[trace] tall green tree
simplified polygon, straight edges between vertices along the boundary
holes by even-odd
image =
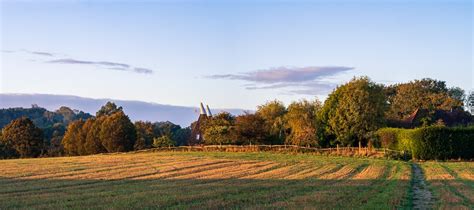
[[[366,143],[371,137],[372,133],[385,124],[385,112],[387,109],[387,100],[383,86],[373,82],[367,77],[353,78],[351,81],[339,87],[330,94],[325,102],[319,117],[326,128],[326,136],[333,136],[337,139],[335,143],[340,143],[344,145],[356,145],[357,142]]]
[[[266,104],[258,106],[256,114],[263,118],[265,122],[265,132],[268,133],[266,142],[270,142],[273,144],[282,144],[285,139],[285,120],[284,115],[286,114],[287,110],[284,104],[281,101],[275,100],[266,103]]]
[[[287,114],[285,115],[288,128],[290,132],[286,139],[286,143],[288,144],[304,146],[320,146],[322,140],[318,132],[321,128],[321,124],[318,120],[318,113],[321,109],[322,106],[320,101],[316,100],[315,101],[301,100],[302,101],[294,102],[289,105]]]
[[[86,154],[96,154],[103,153],[107,152],[107,151],[102,144],[102,142],[100,138],[100,132],[102,127],[102,123],[104,122],[107,117],[103,116],[101,117],[88,119],[85,124],[90,124],[90,126],[84,126],[83,128],[83,132],[87,134],[86,135],[84,147]]]
[[[237,116],[235,119],[235,123],[233,131],[234,132],[233,141],[232,143],[241,145],[246,144],[270,144],[273,142],[266,142],[268,134],[265,129],[265,120],[258,114],[245,113],[244,115]]]
[[[62,144],[64,148],[65,153],[72,156],[76,155],[80,155],[83,147],[83,143],[85,142],[83,130],[83,126],[85,122],[85,121],[81,119],[72,122],[67,126],[66,132],[62,141]]]
[[[16,154],[13,155],[17,155],[22,158],[29,157],[36,157],[40,155],[42,150],[44,147],[43,135],[42,130],[35,126],[33,122],[28,118],[23,117],[18,119],[14,120],[3,128],[2,133],[2,142],[4,147],[14,149]]]
[[[204,143],[210,145],[215,145],[228,144],[232,143],[233,139],[233,134],[232,130],[235,123],[235,117],[227,112],[222,112],[207,120],[204,126],[204,131],[203,135],[204,139]]]
[[[134,124],[130,120],[128,116],[123,113],[123,111],[119,111],[107,117],[102,124],[100,132],[100,138],[105,149],[109,152],[124,152],[133,150],[134,145],[136,140],[136,130]]]

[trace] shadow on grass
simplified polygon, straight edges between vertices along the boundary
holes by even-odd
[[[144,179],[140,180],[126,179],[109,180],[89,179],[12,179],[0,178],[0,209],[11,208],[164,208],[237,208],[330,208],[386,208],[403,207],[406,203],[410,181],[392,180],[332,180],[310,179],[289,180],[285,179]]]

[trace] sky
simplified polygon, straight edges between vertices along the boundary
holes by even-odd
[[[332,89],[356,76],[368,76],[376,83],[391,84],[429,77],[446,81],[448,86],[458,86],[466,90],[474,89],[473,58],[473,6],[471,1],[382,1],[210,1],[66,1],[22,1],[0,0],[0,68],[0,93],[38,93],[72,95],[94,98],[106,98],[141,101],[184,106],[197,106],[201,100],[212,107],[254,109],[258,105],[274,99],[281,100],[286,104],[299,99],[315,99],[324,100]]]

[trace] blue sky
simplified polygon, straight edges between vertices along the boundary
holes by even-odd
[[[286,103],[303,98],[312,99],[317,97],[323,101],[331,89],[355,76],[366,75],[377,82],[388,84],[429,77],[447,81],[449,86],[458,86],[466,90],[473,89],[473,7],[471,1],[16,1],[2,0],[1,5],[1,50],[0,93],[41,93],[74,95],[95,98],[108,98],[143,101],[177,105],[196,106],[201,100],[213,107],[250,109],[269,100],[278,99]]]

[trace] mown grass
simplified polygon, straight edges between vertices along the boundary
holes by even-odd
[[[265,152],[255,153],[195,152],[149,152],[71,157],[11,160],[0,160],[0,209],[24,208],[45,209],[81,209],[88,208],[99,209],[154,208],[187,209],[191,208],[206,209],[233,208],[307,208],[330,209],[334,208],[385,209],[410,207],[409,196],[411,173],[410,163],[401,161],[312,155],[308,154],[281,154]],[[448,165],[461,177],[472,176],[472,171],[463,171],[463,166],[454,165]],[[470,188],[472,194],[472,182],[460,181]],[[460,204],[470,206],[464,199]],[[472,168],[472,163],[465,163]]]
[[[450,209],[474,209],[474,162],[426,162],[421,165],[424,171],[430,190],[434,193],[435,198],[435,208]]]

